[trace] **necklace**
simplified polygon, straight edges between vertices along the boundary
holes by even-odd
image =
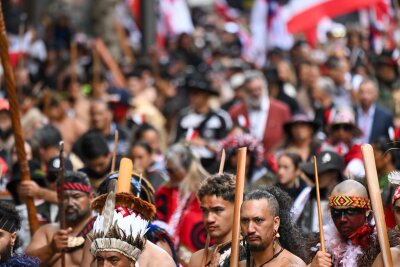
[[[273,255],[273,257],[260,265],[257,267],[261,267],[270,262],[274,259],[278,257],[284,249],[282,246],[281,249],[277,253]],[[254,265],[254,258],[253,260],[253,267]]]

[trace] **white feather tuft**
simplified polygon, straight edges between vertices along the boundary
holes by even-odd
[[[389,173],[388,178],[389,182],[393,184],[400,185],[400,172],[398,171],[393,171]]]

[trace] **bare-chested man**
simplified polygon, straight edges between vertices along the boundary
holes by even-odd
[[[41,266],[61,266],[61,251],[65,250],[66,266],[81,266],[81,262],[83,251],[83,242],[85,237],[91,230],[93,225],[93,221],[91,212],[90,203],[92,196],[89,179],[83,172],[66,172],[64,179],[64,195],[65,217],[67,229],[60,229],[59,224],[47,224],[38,229],[34,235],[31,242],[25,251],[27,255],[35,256],[39,258],[41,262]],[[83,237],[74,239],[70,237]],[[70,244],[75,242],[75,244]]]
[[[281,190],[273,187],[272,188],[260,190],[260,189],[249,192],[246,196],[241,208],[240,220],[241,222],[241,230],[249,249],[250,253],[245,261],[240,262],[240,266],[249,266],[253,267],[258,266],[269,267],[267,266],[282,267],[306,266],[302,259],[292,253],[301,254],[301,248],[300,244],[301,236],[290,220],[290,210],[285,207],[288,201],[288,195]]]
[[[169,251],[172,254],[173,247],[169,247],[168,244],[173,242],[168,242],[165,235],[159,236],[155,234],[155,231],[161,233],[160,229],[156,230],[158,227],[149,223],[149,228],[145,235],[146,241],[140,257],[138,257],[136,264],[141,267],[152,267],[161,266],[172,267],[177,265],[168,253]],[[131,187],[130,189],[133,196],[139,195],[143,204],[144,202],[144,207],[152,206],[153,194],[153,190],[148,180],[132,174],[131,181]],[[106,256],[102,255],[103,259],[91,253],[92,242],[90,238],[85,241],[84,251],[81,263],[81,266],[89,267],[101,266],[98,261],[100,258],[100,263],[104,262]],[[116,182],[119,176],[119,171],[111,174],[103,181],[98,190],[99,195],[104,195],[111,191],[115,188]],[[125,203],[120,203],[120,209],[124,205],[129,206],[129,204],[126,200]],[[155,242],[154,243],[149,241],[149,239]],[[92,204],[96,203],[95,199]],[[122,260],[121,264],[126,261]],[[121,267],[125,265],[117,265]],[[127,199],[133,198],[131,197]]]
[[[217,174],[207,178],[202,184],[197,195],[200,201],[200,207],[202,211],[203,220],[209,235],[214,242],[214,245],[209,248],[206,261],[206,266],[229,266],[230,251],[231,247],[233,216],[235,193],[235,176],[225,173],[223,174]],[[190,267],[201,267],[205,249],[201,249],[192,255],[189,264]]]

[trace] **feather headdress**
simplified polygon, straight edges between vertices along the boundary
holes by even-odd
[[[393,194],[392,201],[392,205],[394,205],[396,201],[396,200],[400,198],[400,172],[398,171],[391,171],[393,172],[389,173],[388,178],[389,182],[393,184],[397,185],[397,187],[394,192]]]
[[[104,194],[96,198],[92,203],[92,208],[102,214],[97,217],[93,227],[93,233],[90,239],[92,240],[91,253],[95,256],[98,252],[105,251],[116,251],[136,262],[138,258],[145,246],[146,240],[144,236],[148,229],[149,220],[155,215],[155,207],[151,204],[140,199],[131,194],[128,186],[115,194],[115,186],[108,194]],[[127,172],[124,179],[130,179],[131,172]],[[118,177],[118,183],[122,175]],[[127,185],[130,185],[129,180]]]

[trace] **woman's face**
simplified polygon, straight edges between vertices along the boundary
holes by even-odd
[[[279,182],[283,185],[289,185],[294,182],[296,178],[299,174],[299,170],[294,166],[292,159],[287,156],[283,155],[278,160],[278,176]]]
[[[133,146],[131,150],[131,155],[134,166],[136,166],[140,171],[144,171],[148,169],[152,162],[152,155],[144,148],[142,146],[136,145],[137,146]]]
[[[167,160],[166,167],[166,169],[169,175],[170,181],[170,182],[174,184],[178,184],[181,182],[182,182],[186,175],[186,172],[182,167],[176,166],[176,164],[170,160]]]
[[[152,147],[153,151],[157,152],[158,153],[160,152],[159,141],[158,133],[156,131],[152,130],[146,130],[142,135],[141,141],[142,140],[146,142]]]

